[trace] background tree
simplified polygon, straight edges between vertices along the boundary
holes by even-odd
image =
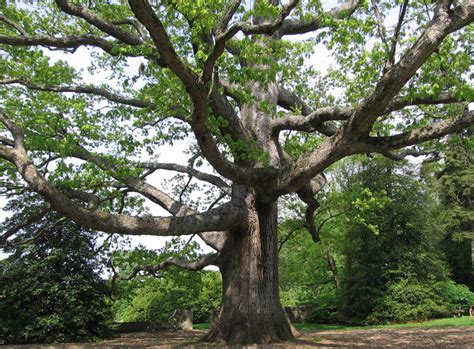
[[[460,307],[465,307],[474,301],[474,295],[464,286],[450,280],[445,256],[446,240],[442,222],[452,225],[457,219],[448,220],[441,218],[445,209],[439,202],[435,194],[419,176],[411,164],[389,161],[379,158],[352,157],[332,168],[326,174],[331,180],[331,187],[317,194],[321,205],[315,213],[315,226],[321,241],[317,244],[312,243],[301,206],[291,201],[287,207],[298,213],[280,225],[280,280],[282,299],[287,305],[302,304],[313,306],[312,320],[319,322],[381,323],[420,320],[440,316],[449,316]],[[337,268],[327,258],[329,253]],[[334,269],[335,268],[338,282],[334,282]]]
[[[111,335],[109,328],[111,316],[110,290],[105,280],[101,278],[101,261],[97,251],[96,234],[53,214],[30,226],[21,233],[22,241],[11,241],[6,249],[10,254],[7,258],[0,261],[0,342],[4,344],[15,343],[33,343],[79,341]],[[16,229],[19,223],[31,213],[26,210],[17,212],[9,221],[10,230]],[[15,203],[20,206],[26,202],[31,203],[30,199]]]
[[[375,198],[379,203],[370,207],[359,199],[353,202],[357,210],[354,220],[347,224],[344,253],[345,262],[340,291],[340,311],[346,319],[358,322],[392,322],[424,319],[448,314],[442,293],[442,285],[448,278],[440,247],[441,233],[435,223],[436,207],[416,177],[409,173],[407,167],[380,160],[370,162],[364,161],[359,172],[347,180],[349,191],[358,187],[361,193],[358,197],[369,196],[369,201]]]
[[[198,258],[202,254],[199,250],[199,245],[195,242],[187,243],[178,239],[174,239],[162,248],[156,251],[149,251],[140,246],[130,251],[118,251],[112,257],[111,261],[113,268],[116,273],[114,281],[115,298],[114,307],[115,319],[119,321],[167,321],[176,309],[193,309],[193,321],[197,323],[210,322],[210,311],[218,309],[220,305],[222,283],[218,272],[209,270],[197,273],[184,270],[177,267],[171,267],[161,271],[153,272],[153,266],[165,261],[170,258],[178,258],[190,260]],[[151,269],[146,271],[136,269],[137,265],[149,265]]]
[[[87,5],[58,0],[32,8],[3,3],[0,24],[1,61],[0,120],[4,126],[0,147],[5,187],[14,191],[26,186],[41,195],[54,210],[83,226],[108,233],[162,235],[197,234],[217,252],[190,263],[173,259],[160,266],[177,265],[194,271],[212,263],[218,266],[223,278],[222,308],[206,339],[234,343],[258,343],[289,339],[293,335],[279,302],[277,262],[277,200],[283,195],[296,192],[308,206],[307,215],[309,223],[317,205],[313,195],[324,185],[323,170],[348,155],[376,152],[395,158],[410,153],[395,153],[399,149],[432,140],[474,124],[474,113],[465,106],[472,96],[467,77],[470,61],[469,26],[474,16],[473,3],[442,0],[428,4],[391,1],[373,3],[351,0],[326,8],[318,1],[256,0],[250,8],[237,0],[149,2],[145,0],[133,0],[118,4],[99,1]],[[182,195],[174,198],[150,183],[151,173],[158,170],[178,171],[216,186],[217,190],[208,204],[185,205]],[[109,84],[85,84],[82,72],[73,69],[63,60],[49,61],[46,50],[80,53],[84,45],[92,49],[91,74],[104,73]],[[188,136],[192,144],[190,166],[157,162],[159,146]],[[326,46],[337,65],[326,74],[319,74],[317,65],[304,64],[318,42]],[[137,193],[168,211],[171,216],[162,217],[139,214],[132,208],[137,198],[129,193]],[[195,168],[204,159],[218,174],[210,174]],[[288,37],[313,32],[308,40],[289,42]],[[422,105],[434,105],[433,112],[426,114]]]
[[[472,204],[474,197],[474,163],[473,159],[474,147],[472,136],[472,130],[467,130],[464,134],[453,136],[449,138],[444,157],[445,162],[437,174],[438,180],[437,186],[443,211],[440,217],[440,223],[445,233],[445,237],[443,245],[453,278],[456,282],[464,284],[474,291],[474,266],[473,262],[474,220],[474,212]]]
[[[326,235],[322,239],[324,243],[315,243],[311,238],[304,224],[305,219],[284,221],[279,228],[280,232],[279,271],[281,300],[284,306],[303,305],[309,305],[313,309],[308,321],[320,323],[336,322],[337,308],[336,296],[337,290],[333,272],[328,262],[328,252],[332,256],[335,250],[328,251]]]

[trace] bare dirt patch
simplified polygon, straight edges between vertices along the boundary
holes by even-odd
[[[262,349],[267,348],[335,348],[368,347],[376,348],[385,347],[399,348],[404,347],[415,347],[438,348],[453,347],[474,348],[474,327],[465,327],[419,328],[395,329],[342,330],[326,330],[306,332],[302,332],[300,337],[290,342],[266,345],[256,345],[241,347],[232,347],[220,345],[211,345],[199,342],[205,331],[203,330],[181,331],[144,332],[123,334],[116,338],[93,343],[75,344],[51,345],[42,346],[36,345],[21,346],[24,348],[108,348],[112,349],[119,348],[159,348],[163,349],[182,348],[254,348]],[[20,346],[3,346],[14,348],[19,348]]]

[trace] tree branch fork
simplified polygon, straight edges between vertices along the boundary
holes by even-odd
[[[290,92],[280,89],[278,103],[289,110],[302,110],[302,115],[288,115],[270,121],[270,131],[275,138],[282,130],[310,132],[318,131],[327,136],[326,140],[318,147],[294,161],[287,160],[281,168],[258,166],[238,166],[223,155],[207,125],[209,100],[210,96],[219,97],[213,89],[204,83],[213,77],[215,64],[225,48],[225,43],[241,31],[246,34],[288,35],[302,33],[322,28],[316,19],[303,23],[288,18],[292,10],[298,5],[298,1],[292,0],[285,5],[275,20],[257,24],[238,22],[229,27],[230,22],[240,5],[240,1],[233,1],[215,30],[216,42],[200,76],[184,63],[175,50],[161,21],[148,3],[143,0],[130,0],[129,4],[137,19],[137,25],[146,29],[160,57],[161,64],[169,68],[184,84],[193,102],[194,108],[190,123],[203,154],[222,176],[234,182],[256,187],[271,201],[281,195],[302,190],[314,178],[330,165],[343,157],[357,153],[376,152],[384,153],[437,138],[473,125],[474,119],[472,112],[467,110],[457,119],[443,121],[428,127],[387,137],[369,137],[370,130],[379,117],[409,106],[428,104],[458,103],[463,101],[446,93],[433,97],[421,97],[410,99],[396,97],[407,82],[446,36],[471,22],[474,17],[474,5],[468,2],[454,6],[451,1],[439,1],[435,11],[435,16],[425,31],[397,63],[392,61],[372,93],[358,107],[331,107],[312,110]],[[88,227],[115,233],[166,235],[175,235],[213,231],[217,229],[232,229],[244,215],[239,203],[230,202],[204,213],[182,214],[183,205],[178,205],[165,194],[141,180],[128,179],[125,185],[160,204],[171,212],[175,217],[128,217],[80,207],[46,180],[29,159],[21,130],[2,111],[0,120],[12,134],[13,140],[3,136],[0,140],[0,157],[14,164],[25,180],[34,190],[43,195],[55,210]],[[111,53],[113,44],[108,40],[87,36],[68,38],[30,37],[17,25],[0,18],[20,34],[16,37],[0,36],[0,43],[16,46],[41,45],[64,48],[92,45]],[[81,5],[74,5],[64,0],[56,0],[57,5],[66,13],[84,20],[121,43],[133,46],[142,45],[147,39],[123,29],[118,24],[110,23]],[[88,93],[98,95],[118,103],[140,108],[155,108],[152,103],[122,96],[91,86],[49,86],[36,84],[20,79],[4,79],[0,84],[21,84],[31,89],[60,92]],[[229,109],[217,109],[217,103],[213,110],[223,112],[234,128],[234,137],[245,137],[249,134],[238,120],[238,116]],[[186,172],[220,187],[227,194],[232,194],[231,187],[220,178],[181,168],[181,172]],[[329,13],[335,19],[353,12],[360,5],[360,1],[348,1]],[[84,152],[78,155],[104,169],[109,166],[90,153]]]

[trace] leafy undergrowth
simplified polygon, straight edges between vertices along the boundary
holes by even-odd
[[[394,324],[371,326],[359,326],[340,324],[329,324],[307,323],[301,323],[293,324],[295,328],[299,331],[311,332],[311,331],[334,330],[345,330],[368,329],[379,329],[402,328],[425,327],[442,327],[449,326],[453,327],[460,326],[474,326],[474,317],[466,316],[461,317],[436,319],[422,322],[417,322],[398,324]],[[194,330],[205,330],[209,329],[210,325],[209,323],[201,323],[193,325]]]

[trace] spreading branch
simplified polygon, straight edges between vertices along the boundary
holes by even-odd
[[[452,8],[451,9],[452,1],[440,1],[436,7],[434,16],[427,28],[409,50],[402,56],[400,60],[389,69],[382,77],[374,88],[374,92],[363,101],[357,108],[352,117],[346,130],[347,137],[366,137],[369,133],[378,116],[383,114],[386,109],[393,99],[407,82],[428,58],[439,46],[446,36],[470,23],[474,18],[474,4],[470,1]]]
[[[56,0],[55,2],[58,7],[64,12],[70,15],[81,18],[88,22],[90,24],[96,27],[103,32],[108,34],[118,40],[126,44],[134,46],[138,46],[143,43],[142,39],[123,29],[119,26],[105,20],[85,6],[80,5],[71,3],[66,0]]]
[[[21,36],[17,37],[13,36],[0,35],[0,43],[2,44],[14,46],[41,46],[49,48],[70,49],[74,50],[82,46],[88,46],[100,48],[111,55],[118,55],[119,53],[114,50],[115,43],[102,38],[90,35],[63,37],[41,36]],[[136,54],[128,53],[126,55],[133,56]]]
[[[27,36],[27,34],[25,30],[17,23],[14,21],[3,15],[0,15],[0,21],[3,22],[23,36]]]
[[[200,214],[197,211],[179,201],[174,199],[163,191],[148,183],[143,179],[135,177],[131,178],[124,178],[120,176],[114,177],[120,182],[124,183],[130,190],[139,193],[153,202],[159,205],[170,213],[175,217],[181,217]],[[117,173],[115,165],[109,162],[107,159],[92,153],[81,147],[77,147],[77,150],[71,154],[75,157],[94,164],[101,169],[112,174]],[[219,231],[207,230],[198,232],[202,240],[209,246],[219,251],[224,245],[227,234],[225,231]],[[174,164],[163,164],[163,169],[174,170],[182,170],[188,174],[188,171],[196,174],[203,178],[209,179],[221,185],[226,183],[215,176],[202,173],[196,170],[192,171],[188,168]],[[155,164],[155,169],[151,163],[142,167],[153,170],[158,168],[160,164]]]
[[[381,154],[388,158],[396,161],[400,161],[404,159],[409,156],[416,157],[433,155],[435,156],[439,155],[439,151],[431,149],[427,150],[408,149],[401,152],[395,153],[396,152],[387,151],[383,151]]]
[[[204,81],[209,81],[211,78],[215,63],[224,51],[227,40],[228,41],[235,36],[238,32],[242,32],[246,35],[261,34],[272,35],[283,25],[285,18],[289,16],[292,10],[296,7],[300,0],[291,0],[287,5],[283,6],[278,15],[272,20],[257,24],[246,21],[237,22],[225,31],[221,31],[227,26],[221,25],[229,22],[232,13],[236,11],[240,3],[241,2],[235,2],[230,6],[229,10],[224,17],[223,22],[217,29],[216,36],[215,45],[206,62],[204,67],[202,76]]]
[[[185,86],[194,106],[191,123],[192,129],[196,137],[198,144],[206,158],[220,174],[227,178],[240,182],[249,183],[249,178],[248,173],[225,158],[220,151],[207,125],[208,109],[208,98],[209,90],[203,82],[180,58],[174,48],[162,23],[148,2],[143,0],[129,0],[130,7],[139,21],[146,27],[162,59],[173,73],[180,79]],[[260,174],[252,169],[254,180]]]
[[[160,55],[160,59],[169,67],[174,74],[179,77],[188,90],[193,101],[198,104],[202,104],[202,94],[199,89],[198,78],[196,74],[187,66],[183,62],[178,55],[172,44],[170,39],[162,23],[155,13],[153,9],[146,0],[129,0],[129,4],[138,21],[146,28],[154,43]]]
[[[283,90],[279,95],[279,104],[287,109],[295,109],[299,107],[302,111],[302,115],[294,115],[290,114],[283,117],[272,120],[271,124],[272,132],[277,133],[283,130],[293,130],[309,132],[319,131],[323,131],[323,125],[327,128],[325,130],[330,129],[330,132],[321,132],[330,136],[335,134],[337,129],[333,126],[325,124],[329,121],[348,121],[356,111],[356,108],[346,107],[324,107],[311,111],[308,106],[289,91]],[[444,92],[436,96],[414,97],[415,98],[406,96],[395,98],[378,116],[386,115],[392,112],[397,111],[410,106],[450,104],[457,103],[468,102],[468,99]]]
[[[324,112],[313,111],[308,105],[293,92],[283,88],[279,88],[277,103],[279,106],[287,110],[294,111],[301,111],[302,116],[293,121],[294,116],[285,117],[281,122],[279,119],[272,120],[271,126],[272,128],[272,132],[277,133],[284,129],[292,129],[286,127],[285,123],[295,124],[295,130],[299,130],[311,132],[317,131],[327,136],[332,136],[336,133],[337,129],[333,124],[321,122],[313,122],[311,117],[308,116],[314,113],[314,119],[323,118],[322,116]],[[343,108],[334,108],[338,110]],[[306,126],[305,124],[311,124]]]
[[[144,39],[147,37],[146,32],[140,22],[139,22],[134,18],[125,18],[123,19],[110,22],[114,25],[129,25],[133,27],[135,29],[142,39]]]
[[[297,116],[291,114],[271,121],[272,132],[277,133],[283,130],[293,130],[311,132],[318,130],[326,130],[325,135],[333,135],[335,132],[335,128],[327,129],[331,126],[325,125],[325,129],[323,129],[323,124],[328,121],[343,120],[348,120],[352,114],[353,109],[348,107],[323,107],[305,115]]]
[[[24,79],[14,78],[12,79],[6,79],[0,80],[0,85],[7,85],[18,84],[26,87],[29,89],[39,91],[44,91],[62,93],[71,93],[88,94],[102,97],[113,102],[118,103],[123,105],[127,105],[139,108],[148,108],[152,110],[156,110],[156,105],[151,102],[145,101],[135,98],[128,97],[113,93],[104,88],[100,88],[95,86],[66,86],[48,85],[36,83]]]
[[[405,96],[396,98],[389,104],[385,110],[381,115],[387,114],[394,111],[400,110],[404,108],[412,106],[427,105],[433,105],[450,104],[466,102],[470,102],[470,100],[466,98],[453,95],[452,93],[443,92],[435,96],[415,97],[409,97]]]
[[[387,71],[395,62],[395,57],[397,45],[400,33],[402,26],[406,13],[408,6],[409,0],[404,0],[404,2],[400,5],[399,16],[397,24],[393,35],[391,41],[389,54],[388,59],[385,66],[385,71]]]
[[[15,141],[15,148],[0,146],[0,157],[12,163],[23,178],[33,190],[42,196],[57,212],[83,226],[92,229],[112,233],[136,235],[155,235],[162,236],[185,235],[196,233],[232,229],[239,225],[243,218],[243,208],[236,203],[232,202],[226,203],[212,210],[206,212],[178,217],[142,217],[108,213],[100,210],[88,210],[75,203],[46,180],[29,158],[23,142],[23,135],[20,129],[0,109],[0,120],[12,134]]]
[[[396,135],[384,137],[369,137],[361,146],[366,147],[367,153],[374,152],[384,152],[398,149],[417,144],[442,137],[452,133],[459,132],[466,128],[474,125],[474,111],[470,111],[467,109],[460,117],[436,123],[430,126],[425,127],[408,132],[401,133]]]
[[[405,54],[379,81],[372,94],[368,97],[355,109],[353,114],[343,129],[321,143],[319,147],[299,158],[293,165],[289,171],[281,176],[279,180],[279,195],[298,190],[304,186],[309,180],[332,164],[346,156],[353,154],[377,151],[377,147],[367,145],[376,143],[380,146],[382,151],[400,148],[443,136],[469,126],[472,122],[471,117],[467,116],[430,127],[396,136],[389,140],[381,138],[378,143],[372,139],[366,141],[374,123],[379,116],[384,114],[391,102],[405,84],[436,49],[446,36],[470,23],[474,17],[474,4],[470,2],[464,3],[453,8],[450,1],[440,1],[435,10],[435,16],[427,28],[414,44]]]
[[[375,0],[371,0],[374,10],[377,21],[377,26],[378,32],[383,44],[385,45],[387,51],[387,53],[390,49],[386,36],[386,29],[383,23],[383,21],[382,16]]]
[[[332,25],[329,21],[325,20],[323,24],[320,17],[315,17],[308,20],[299,20],[289,19],[285,20],[281,27],[279,31],[279,36],[302,34],[314,31],[328,27]],[[322,17],[326,18],[332,18],[334,22],[340,19],[347,18],[351,16],[360,5],[363,2],[359,0],[349,0],[342,4],[325,13]]]
[[[223,180],[220,177],[199,171],[191,167],[181,165],[172,163],[143,162],[137,165],[141,167],[152,170],[166,170],[178,172],[185,173],[189,174],[191,176],[214,185],[221,189],[224,192],[229,195],[231,194],[231,187]]]
[[[50,224],[49,225],[40,227],[31,237],[23,239],[16,239],[13,241],[9,241],[3,246],[14,247],[15,247],[28,244],[36,240],[40,237],[45,233],[56,227],[64,222],[68,221],[65,217],[61,217],[55,221]],[[0,247],[2,247],[1,241],[0,243]]]
[[[191,271],[199,271],[208,266],[213,265],[217,265],[219,257],[219,253],[214,253],[205,255],[199,259],[194,261],[188,261],[180,259],[173,257],[166,260],[157,264],[151,265],[138,266],[134,268],[132,272],[125,276],[120,278],[123,280],[130,280],[142,273],[146,275],[159,276],[158,272],[166,268],[171,266],[175,266]]]

